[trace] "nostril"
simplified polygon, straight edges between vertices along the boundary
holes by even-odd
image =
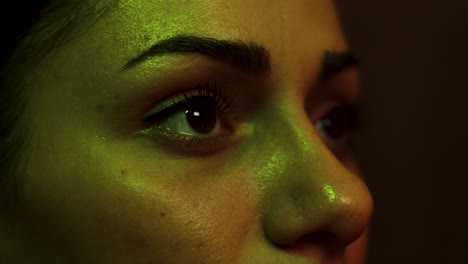
[[[297,240],[293,244],[279,246],[283,249],[289,250],[298,249],[303,249],[313,247],[329,248],[336,244],[337,239],[336,235],[330,232],[324,231],[317,231],[303,236]]]
[[[330,232],[322,231],[318,231],[303,236],[299,239],[293,243],[285,246],[280,246],[280,248],[291,254],[303,256],[311,258],[317,260],[323,259],[330,254],[332,255],[336,255],[337,251],[335,250],[339,250],[339,246],[337,246],[337,239],[336,235]]]
[[[295,242],[292,246],[297,244],[298,245],[312,245],[324,247],[328,247],[333,245],[336,241],[337,240],[336,235],[330,232],[324,231],[316,231],[318,232],[313,232],[303,236]]]

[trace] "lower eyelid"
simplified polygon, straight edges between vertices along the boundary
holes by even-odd
[[[157,140],[159,146],[165,149],[169,152],[185,155],[194,155],[207,154],[212,153],[224,148],[228,145],[232,143],[228,136],[221,135],[209,137],[187,136],[182,134],[165,131],[159,134],[159,140]]]

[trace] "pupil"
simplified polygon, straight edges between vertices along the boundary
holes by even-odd
[[[190,108],[186,112],[186,117],[192,129],[199,133],[208,133],[215,127],[217,119],[215,111],[211,108],[206,106],[195,106]]]

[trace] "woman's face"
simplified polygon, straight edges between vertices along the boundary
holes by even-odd
[[[51,60],[43,62],[42,67],[30,76],[32,97],[28,110],[32,132],[27,173],[23,178],[22,219],[31,231],[24,235],[30,246],[30,256],[47,261],[57,257],[67,263],[343,263],[361,263],[365,252],[367,227],[372,209],[372,199],[345,144],[347,118],[351,110],[341,105],[354,102],[358,93],[357,73],[338,23],[332,1],[208,0],[204,1],[128,0],[115,7],[112,12],[88,29],[57,49]]]

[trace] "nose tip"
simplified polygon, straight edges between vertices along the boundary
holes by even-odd
[[[366,229],[369,223],[373,209],[373,201],[365,186],[355,186],[349,185],[353,196],[341,195],[336,191],[332,194],[323,194],[322,199],[319,199],[311,193],[303,196],[301,200],[302,204],[287,203],[270,210],[269,215],[265,217],[265,229],[269,239],[275,244],[281,248],[301,248],[305,245],[310,245],[319,246],[325,248],[344,248],[359,238]]]
[[[352,188],[343,195],[339,195],[333,203],[327,203],[324,207],[324,226],[318,230],[323,230],[329,232],[335,236],[334,246],[341,247],[345,247],[357,240],[365,231],[369,224],[373,210],[373,200],[367,188],[361,182],[356,182],[354,186],[350,184],[349,188]],[[361,181],[358,178],[357,181]]]
[[[284,175],[278,178],[279,182],[270,191],[268,206],[265,207],[264,222],[265,232],[271,242],[281,248],[300,248],[306,245],[314,245],[323,248],[344,248],[359,238],[367,228],[373,211],[373,201],[369,191],[361,178],[352,173],[336,160],[330,162],[322,160],[321,166],[313,163],[292,167],[288,170],[283,170]]]

